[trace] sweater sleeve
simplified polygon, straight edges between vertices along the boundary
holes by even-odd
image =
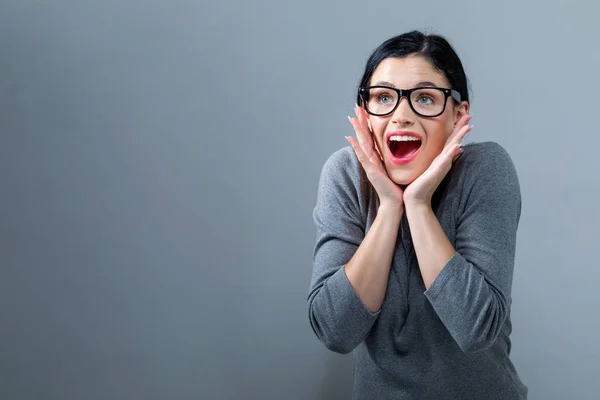
[[[361,215],[359,196],[362,176],[358,162],[347,147],[333,154],[325,163],[321,173],[316,204],[313,213],[317,236],[313,256],[313,269],[308,298],[309,321],[314,332],[319,339],[328,349],[342,354],[351,352],[367,336],[379,313],[372,313],[366,308],[348,280],[343,267],[352,257],[365,236],[365,223]]]
[[[518,178],[513,164],[508,154],[500,145],[489,142],[482,145],[482,151],[466,152],[463,167],[468,171],[464,182],[456,228],[455,254],[449,260],[425,294],[441,320],[457,343],[464,352],[473,352],[487,349],[493,344],[502,328],[509,313],[517,231],[521,209],[521,198]]]

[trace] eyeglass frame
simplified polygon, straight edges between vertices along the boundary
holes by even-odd
[[[453,89],[430,86],[426,86],[409,89],[399,89],[387,86],[375,85],[376,86],[360,87],[359,90],[359,95],[364,105],[365,111],[371,115],[376,116],[386,116],[395,112],[401,101],[402,97],[406,97],[410,107],[419,116],[426,118],[433,118],[441,115],[445,112],[448,97],[451,97],[460,104],[461,100],[461,96],[459,92]],[[418,90],[422,90],[424,89],[434,89],[442,91],[444,94],[444,104],[441,112],[434,115],[423,115],[416,110],[413,105],[410,97],[413,92]],[[398,97],[396,104],[390,112],[383,114],[376,114],[369,111],[366,103],[365,94],[368,90],[375,88],[379,88],[388,89],[396,92]]]

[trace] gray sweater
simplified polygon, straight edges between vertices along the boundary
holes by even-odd
[[[456,251],[427,291],[421,276],[406,216],[401,220],[385,298],[380,312],[372,313],[367,310],[351,286],[343,267],[352,257],[375,219],[379,199],[350,146],[338,150],[326,161],[321,174],[314,216],[317,232],[313,270],[308,298],[309,318],[313,331],[328,349],[340,353],[354,352],[354,400],[414,399],[489,400],[527,399],[528,388],[521,382],[509,357],[511,349],[510,307],[516,236],[521,207],[520,187],[514,166],[506,151],[495,142],[467,144],[465,150],[434,194],[432,206],[440,223]]]

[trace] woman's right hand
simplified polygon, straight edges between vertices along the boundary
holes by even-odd
[[[354,128],[356,135],[356,139],[352,137],[346,137],[352,146],[358,159],[362,166],[369,180],[378,194],[380,201],[380,206],[403,207],[403,190],[389,178],[379,151],[374,140],[373,134],[368,126],[366,112],[361,106],[355,106],[356,118],[347,117]]]

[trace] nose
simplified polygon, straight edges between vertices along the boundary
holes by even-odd
[[[403,96],[399,101],[399,103],[396,109],[393,113],[391,122],[397,124],[401,126],[407,126],[412,125],[415,121],[416,115],[410,106],[408,98]]]

